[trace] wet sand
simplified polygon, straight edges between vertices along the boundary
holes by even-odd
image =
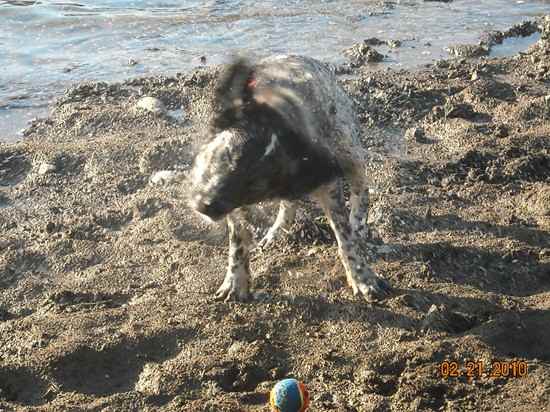
[[[384,130],[403,130],[407,152],[369,164],[374,189],[369,217],[385,243],[373,267],[394,285],[394,295],[374,305],[351,296],[332,236],[316,208],[307,200],[291,232],[266,253],[252,255],[255,300],[242,304],[214,302],[212,296],[225,273],[226,247],[224,228],[206,225],[185,207],[186,177],[198,138],[210,114],[209,101],[218,69],[209,68],[173,77],[153,77],[118,83],[85,83],[67,91],[56,103],[51,118],[34,122],[21,143],[0,145],[0,411],[41,410],[154,411],[264,411],[269,389],[279,378],[292,375],[306,382],[312,394],[312,411],[370,411],[545,410],[550,402],[550,111],[550,20],[545,21],[540,41],[524,53],[509,58],[444,60],[419,71],[369,71],[368,64],[354,69],[355,76],[340,80],[358,104],[367,147],[383,154]],[[524,377],[441,377],[440,366],[445,361],[456,361],[463,371],[469,361],[482,362],[487,373],[496,362],[524,361],[528,368]],[[182,110],[183,118],[134,109],[142,96],[156,96],[168,110]],[[151,177],[161,170],[175,170],[175,179],[153,183]]]

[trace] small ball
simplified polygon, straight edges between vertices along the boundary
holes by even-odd
[[[301,382],[295,379],[290,378],[279,381],[273,388],[270,394],[270,405],[272,409],[272,412],[302,412],[306,411],[309,405],[309,393],[305,385]]]

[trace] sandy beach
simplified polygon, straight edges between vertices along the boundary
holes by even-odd
[[[540,21],[541,39],[523,53],[510,57],[443,60],[418,70],[370,71],[366,64],[339,79],[359,107],[365,145],[381,155],[369,167],[373,188],[370,217],[383,242],[373,268],[393,284],[394,294],[375,305],[351,296],[333,239],[319,210],[306,199],[293,229],[269,251],[252,255],[254,299],[247,303],[218,303],[211,297],[225,274],[227,246],[224,227],[205,224],[186,207],[186,176],[210,113],[210,99],[220,67],[206,67],[185,75],[148,77],[117,83],[84,83],[66,91],[56,102],[51,117],[33,122],[20,143],[0,144],[0,411],[264,411],[270,389],[278,379],[291,375],[305,382],[312,395],[311,411],[544,411],[550,403],[550,68],[550,16]],[[468,372],[468,362],[482,363],[484,374],[442,377],[444,361],[455,362],[460,371]],[[387,134],[404,135],[406,145],[399,156],[384,156]],[[143,97],[154,97],[163,103],[154,111],[137,107]],[[262,214],[269,217],[269,204]]]

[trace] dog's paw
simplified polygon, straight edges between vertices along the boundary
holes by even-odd
[[[231,273],[228,273],[225,278],[223,283],[218,289],[215,294],[215,300],[223,300],[224,302],[235,301],[239,301],[243,302],[248,300],[250,298],[249,283],[248,276],[239,275]]]
[[[390,296],[392,292],[392,288],[388,281],[382,278],[376,276],[376,277],[371,278],[366,282],[359,285],[360,292],[367,301],[377,301],[382,300]]]
[[[376,275],[372,274],[368,276],[362,276],[361,279],[353,280],[352,287],[354,295],[361,295],[369,302],[382,300],[390,296],[392,292],[392,288],[388,281]]]

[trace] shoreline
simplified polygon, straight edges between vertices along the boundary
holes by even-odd
[[[513,25],[511,29],[480,31],[478,43],[458,44],[447,43],[442,50],[432,50],[430,42],[413,46],[408,43],[414,40],[402,38],[398,39],[389,38],[376,44],[374,48],[383,53],[384,59],[371,65],[372,70],[403,70],[416,71],[420,70],[426,65],[435,64],[438,60],[431,58],[431,63],[420,58],[415,64],[411,65],[411,53],[429,56],[437,54],[439,60],[449,60],[455,57],[491,56],[493,52],[497,54],[502,50],[509,56],[521,51],[525,45],[525,41],[519,41],[528,33],[529,27],[534,27],[541,17],[533,17]],[[55,104],[55,100],[62,96],[63,91],[58,90],[61,79],[51,80],[57,84],[55,92],[47,83],[45,87],[46,99],[34,97],[31,91],[15,95],[6,95],[4,100],[0,102],[0,122],[4,123],[4,128],[0,137],[0,144],[17,142],[23,138],[22,133],[35,118],[44,118]],[[103,79],[81,81],[76,78],[66,82],[67,88],[77,87],[82,83],[123,83],[132,79],[161,76],[176,76],[190,73],[203,67],[197,57],[196,64],[185,64],[190,68],[182,72],[174,72],[173,66],[169,74],[151,72],[146,66],[142,67],[139,62],[140,56],[136,55],[127,62],[129,72],[124,76],[119,73],[113,73],[115,80]],[[334,64],[342,66],[346,65],[345,48],[330,59]],[[132,75],[128,74],[132,67],[141,67]],[[158,62],[150,62],[159,71]],[[221,56],[217,56],[214,60],[219,61]],[[532,38],[532,43],[536,42],[536,38]],[[350,43],[347,48],[353,48]],[[42,89],[40,94],[45,93]],[[67,73],[73,71],[68,69]],[[403,59],[404,63],[399,61]]]

